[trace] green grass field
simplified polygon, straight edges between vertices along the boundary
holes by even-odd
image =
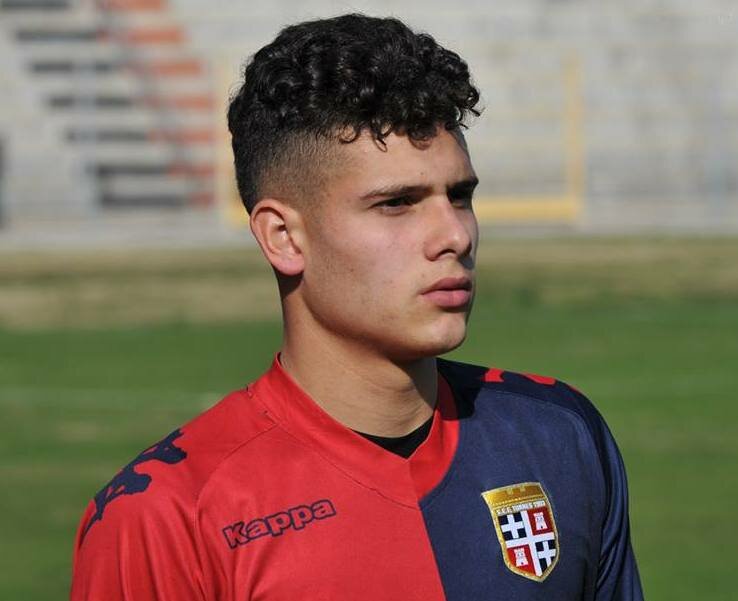
[[[270,273],[251,249],[0,256],[0,473],[2,480],[0,523],[0,600],[55,600],[67,596],[73,534],[85,503],[114,472],[148,444],[266,369],[281,337],[278,308]],[[726,600],[735,598],[733,578],[738,548],[735,506],[738,495],[738,404],[734,401],[738,378],[738,239],[637,239],[499,240],[485,244],[480,252],[478,297],[467,343],[452,355],[463,360],[561,377],[586,392],[605,415],[620,444],[629,471],[633,536],[647,598],[674,601],[700,599]]]

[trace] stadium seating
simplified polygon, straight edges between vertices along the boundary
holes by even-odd
[[[207,63],[189,49],[186,33],[163,0],[107,0],[98,3],[82,2],[2,0],[0,6],[7,43],[16,62],[13,86],[30,100],[29,108],[17,101],[12,111],[14,121],[19,113],[28,115],[22,124],[11,125],[11,152],[25,154],[26,160],[16,160],[10,197],[24,199],[13,211],[21,215],[68,214],[75,204],[81,213],[132,207],[181,207],[213,204],[213,88]],[[44,147],[38,147],[38,129],[45,130]],[[17,147],[16,139],[29,138],[22,146],[26,152]],[[60,174],[59,164],[67,166],[64,174]]]
[[[437,0],[415,5],[374,1],[355,2],[351,8],[375,14],[396,14],[465,56],[483,93],[485,114],[467,134],[481,182],[477,206],[482,220],[562,223],[585,229],[738,229],[738,102],[738,14],[731,0],[709,0],[699,3],[626,0],[615,5],[594,5],[583,0],[467,0],[453,5]],[[0,135],[5,157],[3,191],[5,222],[66,216],[94,220],[122,214],[224,214],[223,207],[236,207],[224,113],[228,94],[238,78],[239,65],[287,23],[344,10],[330,0],[288,1],[266,5],[217,0],[0,0],[0,89],[5,103],[0,111]]]

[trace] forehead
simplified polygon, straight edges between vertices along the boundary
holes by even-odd
[[[370,190],[383,187],[408,186],[420,186],[437,189],[441,189],[474,177],[474,172],[464,139],[460,132],[449,132],[441,127],[435,136],[425,141],[415,142],[405,135],[391,134],[384,139],[384,144],[377,142],[366,132],[350,143],[341,143],[336,150],[338,160],[334,164],[325,180],[324,193],[330,196],[360,196]]]

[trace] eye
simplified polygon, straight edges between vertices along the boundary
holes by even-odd
[[[462,182],[449,188],[447,192],[449,201],[454,207],[465,210],[472,210],[472,201],[477,183],[476,179],[466,182]]]
[[[414,203],[414,200],[408,196],[399,197],[388,199],[375,204],[374,206],[387,213],[398,213],[403,211]]]
[[[471,209],[472,207],[473,196],[472,193],[450,193],[449,196],[449,200],[455,207],[463,209]]]

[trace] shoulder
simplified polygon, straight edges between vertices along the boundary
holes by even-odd
[[[214,471],[236,450],[241,449],[264,432],[272,428],[274,424],[243,389],[228,395],[211,408],[142,451],[114,475],[112,479],[102,487],[89,504],[79,529],[78,543],[97,530],[144,527],[151,523],[164,523],[192,514],[198,496]]]
[[[498,368],[475,365],[439,359],[439,369],[457,395],[457,403],[461,404],[460,413],[473,411],[473,404],[488,402],[501,395],[516,397],[520,402],[531,401],[541,404],[556,413],[565,414],[580,424],[591,439],[596,449],[602,466],[605,472],[610,461],[614,442],[602,416],[587,396],[572,386],[554,377],[510,371]]]
[[[554,377],[530,373],[517,372],[494,367],[487,367],[439,359],[439,370],[453,388],[513,394],[534,399],[572,411],[585,418],[589,418],[598,413],[588,398],[572,386]]]

